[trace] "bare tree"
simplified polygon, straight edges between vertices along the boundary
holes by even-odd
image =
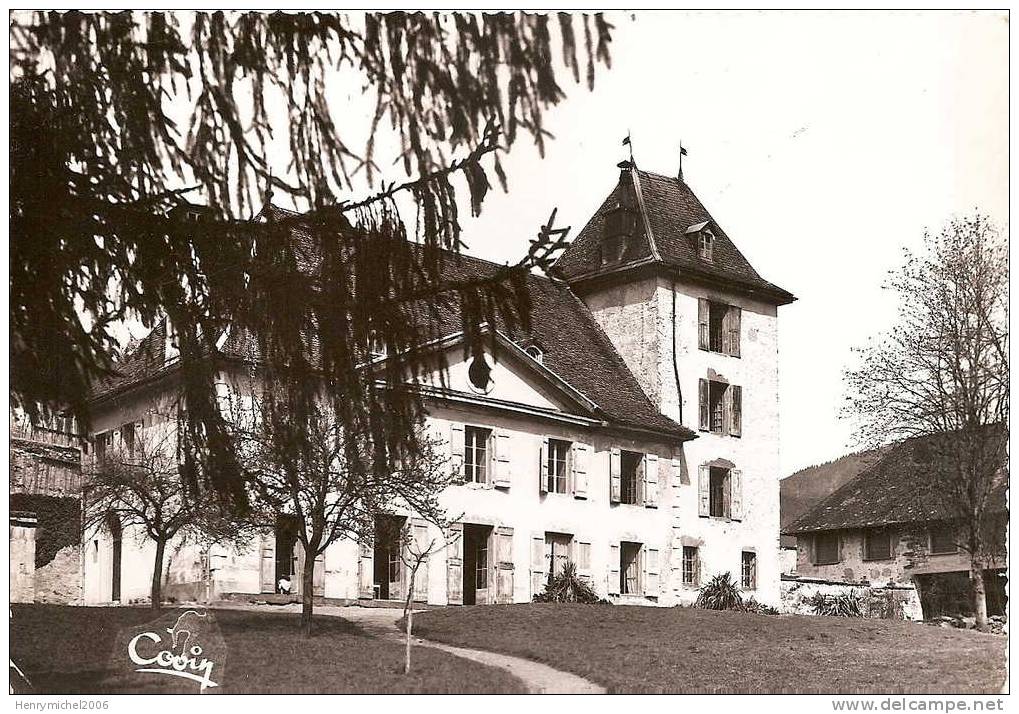
[[[165,423],[153,427],[122,430],[120,442],[106,447],[88,468],[83,484],[84,528],[91,529],[102,527],[111,516],[117,518],[121,526],[138,526],[155,543],[155,552],[150,592],[151,607],[159,610],[162,598],[162,578],[166,547],[174,538],[236,543],[244,538],[243,524],[225,516],[215,503],[201,499],[192,491],[186,489],[179,465],[175,429]]]
[[[407,569],[408,575],[404,609],[405,627],[405,659],[404,674],[408,674],[411,670],[411,660],[413,613],[412,603],[417,575],[422,565],[428,562],[430,556],[439,552],[456,541],[461,535],[454,535],[443,538],[431,537],[426,541],[417,538],[415,533],[409,531],[403,536],[404,543],[401,552],[401,560]],[[445,521],[433,524],[438,528],[442,529],[449,524]]]
[[[893,329],[861,350],[859,365],[846,372],[848,413],[858,420],[860,440],[871,445],[919,436],[910,467],[919,470],[917,499],[924,519],[950,521],[959,528],[959,545],[968,553],[975,614],[979,629],[985,629],[987,613],[983,572],[999,548],[1001,535],[993,524],[1007,480],[1007,424],[1009,407],[1007,242],[987,217],[979,215],[951,221],[937,236],[926,236],[926,252],[918,256],[906,250],[904,263],[893,275],[888,286],[900,300],[898,320]]]
[[[443,513],[437,494],[458,479],[441,440],[428,436],[419,424],[414,450],[399,451],[398,443],[359,424],[344,423],[326,399],[294,410],[291,403],[294,395],[269,382],[262,382],[256,395],[252,389],[247,396],[231,397],[231,426],[252,502],[249,523],[263,528],[273,526],[280,515],[295,519],[298,539],[304,550],[306,565],[301,576],[302,625],[307,635],[312,630],[314,575],[313,560],[335,542],[343,538],[367,542],[373,541],[376,516],[394,513],[396,509],[409,511],[432,523],[443,523]]]

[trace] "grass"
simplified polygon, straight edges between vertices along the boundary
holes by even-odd
[[[299,633],[299,615],[287,613],[259,613],[225,610],[213,610],[226,652],[218,656],[213,679],[222,686],[207,691],[233,693],[375,693],[522,692],[522,684],[504,672],[423,647],[414,648],[412,674],[402,675],[403,648],[400,644],[373,639],[342,618],[319,615],[315,619],[316,632],[310,640]],[[35,692],[57,694],[86,693],[166,693],[198,690],[198,685],[174,677],[135,673],[124,644],[136,633],[156,629],[143,626],[155,619],[151,610],[135,608],[92,608],[37,605],[13,605],[10,631],[11,657],[30,678]]]
[[[1006,638],[968,631],[881,620],[762,615],[697,609],[565,604],[522,604],[428,611],[414,617],[415,634],[438,641],[521,656],[581,675],[616,692],[956,693],[998,693],[1005,682],[1004,658]]]

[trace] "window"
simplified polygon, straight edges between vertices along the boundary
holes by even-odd
[[[528,345],[524,350],[526,354],[539,363],[543,363],[543,353],[541,349],[535,345]]]
[[[468,371],[468,376],[471,386],[477,391],[484,393],[489,392],[494,384],[491,375],[492,370],[485,357],[482,355],[472,359]]]
[[[376,330],[372,329],[369,333],[367,346],[369,357],[373,360],[382,358],[387,355],[387,349],[384,341],[381,339]]]
[[[741,584],[744,589],[756,589],[757,581],[757,570],[756,553],[749,551],[742,551],[741,576]]]
[[[616,236],[617,237],[605,238],[602,243],[600,261],[602,265],[619,262],[622,258],[625,246],[623,238]]]
[[[621,451],[620,488],[620,502],[626,504],[636,504],[640,503],[639,485],[642,479],[643,455],[639,453],[627,451]]]
[[[938,524],[930,526],[930,547],[929,549],[931,554],[948,554],[958,552],[958,546],[956,540],[956,534],[953,528],[948,524]]]
[[[641,543],[622,542],[620,550],[620,594],[640,594],[640,559]]]
[[[548,442],[547,467],[548,476],[547,489],[549,493],[567,494],[568,457],[570,450],[571,442],[549,438]]]
[[[820,565],[840,563],[839,540],[837,533],[821,533],[814,536],[814,563]]]
[[[707,228],[703,228],[698,234],[699,253],[701,258],[708,261],[711,261],[713,256],[713,245],[714,237],[712,232]]]
[[[477,542],[477,547],[475,551],[475,585],[476,589],[484,589],[488,587],[488,538],[480,538]]]
[[[573,539],[571,535],[559,533],[546,533],[545,538],[545,550],[546,572],[552,575],[560,575],[570,558],[571,547]]]
[[[740,353],[741,333],[741,308],[703,298],[698,300],[698,343],[699,349],[739,357]]]
[[[886,560],[891,558],[891,533],[886,529],[876,529],[872,530],[867,530],[864,534],[864,560]]]
[[[467,425],[464,429],[465,439],[464,472],[466,481],[483,484],[487,483],[488,473],[488,446],[491,435],[491,430]]]
[[[94,438],[95,444],[95,456],[98,462],[104,460],[110,447],[112,435],[109,431],[96,434]]]
[[[701,378],[699,382],[699,429],[720,435],[742,436],[742,388],[738,385],[731,385],[725,382]]]
[[[716,467],[710,467],[709,500],[709,513],[711,517],[722,518],[728,518],[730,511],[730,473],[728,469]]]
[[[682,582],[684,586],[699,587],[699,549],[694,546],[683,546],[682,565]]]

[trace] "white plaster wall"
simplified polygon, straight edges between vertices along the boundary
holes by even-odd
[[[779,492],[777,308],[773,305],[691,283],[675,284],[676,299],[673,305],[673,283],[659,277],[627,285],[613,287],[584,298],[592,313],[620,352],[650,398],[664,414],[698,431],[698,379],[707,377],[709,368],[742,388],[742,436],[736,437],[699,432],[699,438],[685,444],[685,468],[673,499],[674,521],[672,593],[681,602],[692,602],[697,592],[681,585],[680,561],[683,544],[700,547],[702,583],[714,574],[729,571],[738,582],[743,549],[757,553],[758,587],[754,597],[774,605],[779,602]],[[740,522],[698,516],[697,466],[718,458],[727,459],[742,471],[744,516]],[[698,349],[698,299],[703,297],[741,307],[741,357],[735,357]],[[682,396],[682,415],[675,375],[677,369]]]

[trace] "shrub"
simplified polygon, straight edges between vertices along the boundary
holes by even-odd
[[[715,575],[699,591],[695,606],[703,609],[744,611],[744,606],[740,592],[730,573],[726,572]]]
[[[779,611],[775,608],[766,604],[758,602],[752,595],[751,597],[743,602],[743,607],[744,611],[751,613],[767,615],[778,615]]]
[[[577,575],[577,569],[573,562],[567,560],[560,574],[556,575],[550,573],[544,591],[534,596],[534,602],[555,602],[598,603],[600,599],[591,586]]]
[[[834,617],[863,617],[863,607],[862,598],[853,590],[834,594],[816,593],[807,601],[815,615]]]

